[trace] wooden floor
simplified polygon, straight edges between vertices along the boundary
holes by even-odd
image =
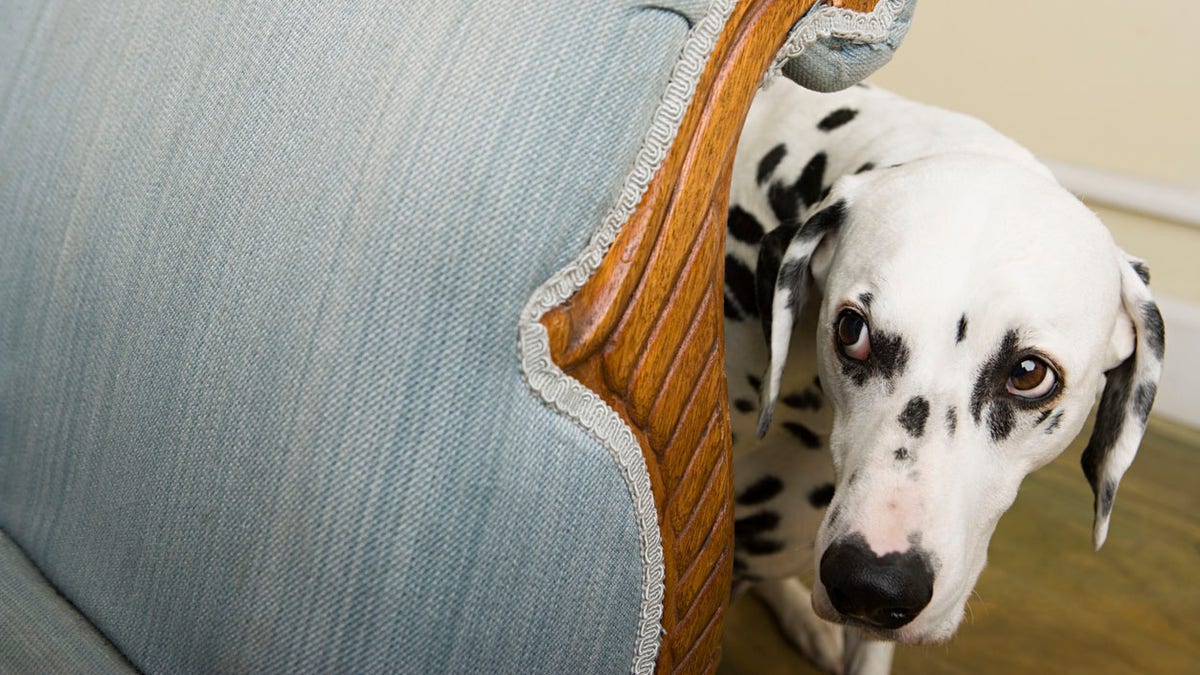
[[[1121,484],[1106,545],[1098,554],[1091,547],[1092,496],[1078,464],[1086,433],[1055,462],[1026,478],[1014,507],[1002,518],[990,547],[989,560],[960,631],[948,645],[933,647],[897,647],[894,673],[1200,673],[1200,433],[1153,419],[1137,458]],[[720,675],[817,673],[780,637],[768,612],[748,594],[735,603],[727,616]]]

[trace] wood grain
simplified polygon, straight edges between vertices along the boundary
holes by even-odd
[[[633,216],[626,222],[596,274],[568,302],[543,316],[555,364],[596,392],[631,426],[643,449],[659,515],[665,562],[664,636],[658,662],[658,673],[714,672],[720,660],[722,621],[727,604],[732,570],[732,471],[723,352],[723,315],[724,235],[730,173],[738,136],[756,89],[794,23],[814,4],[814,0],[748,0],[737,5],[712,54],[673,145]],[[875,0],[852,0],[855,9],[871,9]]]

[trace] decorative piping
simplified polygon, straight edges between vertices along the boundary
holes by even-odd
[[[634,433],[600,396],[563,372],[551,359],[547,329],[539,321],[546,312],[564,303],[594,274],[623,225],[631,217],[673,142],[705,66],[737,0],[714,0],[703,18],[691,29],[639,150],[632,171],[627,176],[620,195],[578,257],[559,270],[534,291],[522,311],[517,329],[522,375],[530,389],[552,408],[569,418],[600,442],[614,459],[631,495],[638,529],[642,571],[642,593],[635,652],[630,671],[639,675],[652,675],[661,643],[665,568],[657,512],[646,463]]]
[[[786,62],[801,55],[809,45],[821,39],[838,38],[861,44],[877,43],[886,39],[897,16],[911,0],[880,0],[869,14],[826,4],[808,12],[790,31],[786,42],[776,56],[763,81],[769,81],[780,74]]]

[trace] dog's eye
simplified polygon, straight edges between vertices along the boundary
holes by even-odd
[[[1006,385],[1007,392],[1019,397],[1032,400],[1041,399],[1052,392],[1057,382],[1055,371],[1040,358],[1031,356],[1023,358],[1014,365]]]
[[[861,361],[867,359],[870,354],[870,347],[869,330],[865,318],[856,311],[849,309],[844,309],[838,317],[837,330],[837,341],[842,354],[849,358]]]

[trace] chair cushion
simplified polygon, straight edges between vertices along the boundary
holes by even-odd
[[[818,4],[794,27],[772,70],[774,74],[780,72],[802,86],[815,91],[829,92],[844,89],[862,81],[887,63],[903,41],[911,24],[917,0],[878,0],[872,12],[863,13],[826,4]]]
[[[516,319],[533,290],[579,251],[618,195],[690,29],[706,3],[463,1],[322,3],[273,0],[251,3],[48,0],[0,7],[0,101],[0,524],[56,586],[143,671],[625,672],[630,669],[644,592],[637,526],[627,484],[605,447],[531,395],[518,370]]]
[[[88,621],[48,583],[32,563],[9,538],[0,533],[0,627],[0,670],[7,673],[132,673],[136,672]]]

